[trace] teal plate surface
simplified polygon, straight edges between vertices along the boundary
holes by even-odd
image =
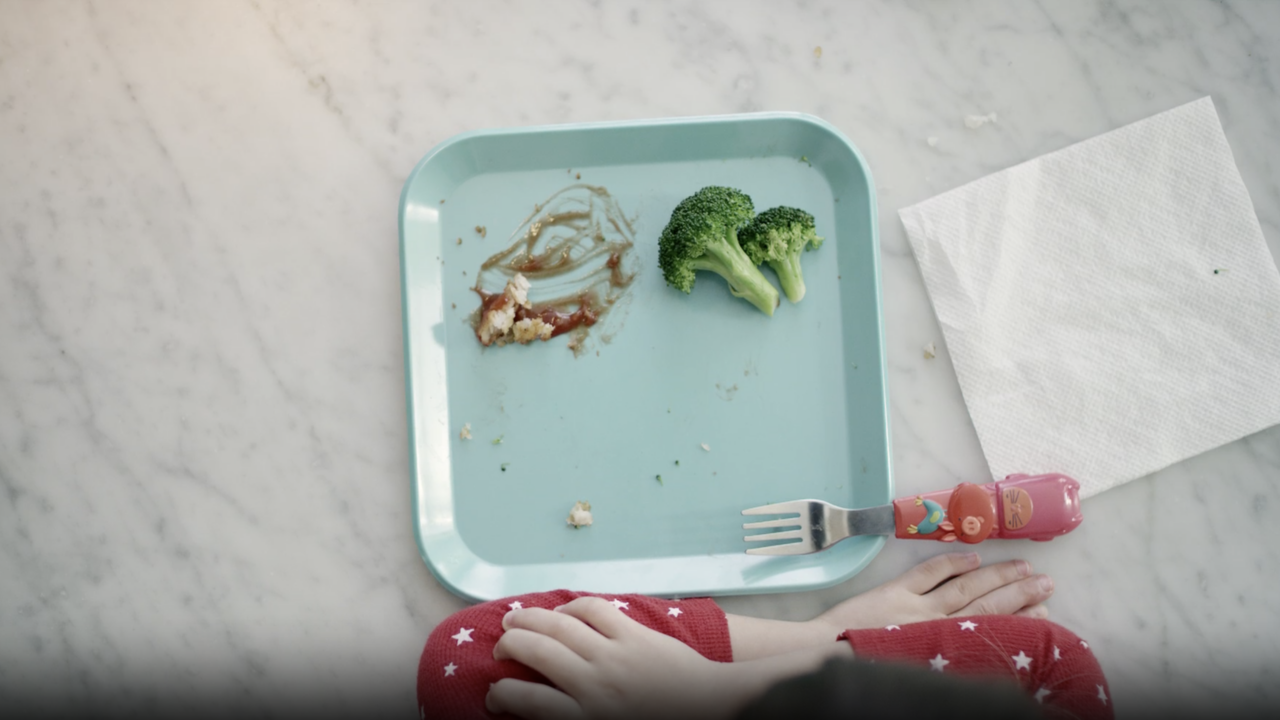
[[[884,537],[853,538],[815,555],[770,558],[745,555],[742,509],[771,502],[814,497],[852,508],[888,503],[892,492],[873,180],[857,149],[833,127],[816,117],[787,113],[763,114],[477,131],[450,138],[422,159],[403,187],[400,221],[407,386],[414,514],[420,551],[433,574],[453,592],[475,600],[557,588],[680,597],[803,590],[836,584],[861,570],[883,546]],[[612,338],[593,333],[579,357],[567,349],[568,335],[525,346],[481,347],[468,321],[480,301],[472,289],[480,263],[502,248],[536,204],[577,180],[606,188],[634,221],[637,276],[626,299],[610,312]],[[771,319],[730,293],[721,277],[702,272],[690,296],[667,287],[657,266],[657,238],[679,200],[707,185],[730,185],[750,194],[758,211],[782,203],[810,210],[826,243],[802,259],[808,294],[799,305],[784,300]],[[578,499],[593,504],[594,525],[574,530],[565,519]],[[462,440],[459,431],[469,422],[474,439]]]

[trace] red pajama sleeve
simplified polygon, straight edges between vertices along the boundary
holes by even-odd
[[[501,620],[512,609],[535,607],[553,609],[579,597],[596,596],[612,602],[622,611],[645,626],[679,640],[713,661],[730,662],[732,658],[728,626],[724,612],[710,599],[665,600],[639,595],[606,595],[558,590],[486,602],[459,611],[437,626],[430,636],[422,653],[418,670],[417,691],[421,719],[495,718],[485,709],[484,700],[490,685],[505,677],[550,684],[544,676],[515,661],[493,659],[492,650],[502,633]]]
[[[1014,616],[977,616],[968,618],[951,618],[882,628],[847,631],[839,637],[849,642],[858,658],[872,660],[892,660],[924,666],[936,672],[1011,679],[1042,705],[1048,717],[1099,718],[1109,720],[1113,715],[1108,687],[1099,664],[1085,641],[1064,628],[1048,621]]]

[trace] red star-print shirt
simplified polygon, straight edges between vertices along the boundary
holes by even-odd
[[[1085,642],[1066,629],[1047,621],[1011,616],[980,616],[847,631],[835,639],[850,643],[857,657],[872,660],[891,660],[919,665],[936,672],[987,677],[1002,676],[1016,683],[1044,707],[1048,717],[1113,718],[1109,690],[1098,663]],[[483,706],[490,685],[503,677],[550,684],[544,676],[514,661],[495,661],[491,652],[502,633],[501,620],[509,610],[532,607],[551,609],[588,594],[604,598],[645,626],[676,638],[715,662],[733,661],[725,613],[710,599],[665,600],[638,595],[605,595],[558,590],[481,603],[456,613],[433,631],[422,654],[418,674],[419,715],[424,719],[494,718]]]

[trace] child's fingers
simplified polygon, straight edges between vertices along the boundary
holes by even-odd
[[[1036,605],[1047,599],[1053,592],[1053,580],[1045,575],[1041,575],[1024,579],[998,588],[975,600],[951,615],[955,617],[976,615],[1011,614]]]
[[[578,720],[587,717],[577,702],[563,692],[547,685],[508,678],[504,678],[493,684],[485,698],[485,707],[491,714],[500,715],[506,713],[528,720]]]
[[[938,611],[948,615],[952,614],[994,591],[1028,576],[1031,570],[1030,564],[1022,560],[1016,560],[998,563],[962,574],[950,580],[928,593],[928,597]],[[1029,603],[1023,603],[1003,611],[1009,614]]]
[[[899,577],[895,582],[900,583],[904,589],[919,595],[923,595],[949,578],[974,569],[980,565],[980,559],[976,553],[948,553],[931,558],[917,565]]]
[[[1049,609],[1045,605],[1037,603],[1037,604],[1022,609],[1012,614],[1018,616],[1022,616],[1037,619],[1047,619],[1049,616]]]
[[[518,628],[514,628],[505,632],[494,646],[493,657],[497,660],[514,660],[542,674],[560,687],[572,692],[585,681],[589,674],[590,664],[559,641],[544,634]]]
[[[615,639],[629,630],[638,623],[625,615],[620,609],[610,602],[598,597],[584,596],[556,608],[556,612],[576,618],[586,624],[605,637]]]
[[[565,614],[541,608],[526,608],[509,611],[503,618],[503,628],[508,631],[517,628],[534,632],[553,638],[584,659],[592,660],[608,641],[605,637],[578,618]]]

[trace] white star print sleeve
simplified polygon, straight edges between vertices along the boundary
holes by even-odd
[[[502,618],[508,613],[535,609],[550,610],[589,594],[561,590],[505,598],[464,608],[433,629],[421,656],[418,675],[418,697],[421,714],[427,718],[488,717],[483,703],[490,684],[505,677],[533,682],[547,682],[542,676],[513,661],[495,661],[492,655],[494,646],[502,634]],[[708,598],[661,599],[629,594],[619,595],[595,595],[632,620],[684,643],[708,659],[721,663],[733,661],[726,614]]]
[[[949,675],[991,675],[1008,677],[1018,683],[1033,700],[1058,714],[1083,718],[1112,718],[1112,712],[1105,679],[1100,667],[1085,642],[1060,626],[1047,621],[1011,616],[978,616],[847,631],[842,637],[851,644],[856,656],[867,660],[885,659],[917,664],[933,672]]]

